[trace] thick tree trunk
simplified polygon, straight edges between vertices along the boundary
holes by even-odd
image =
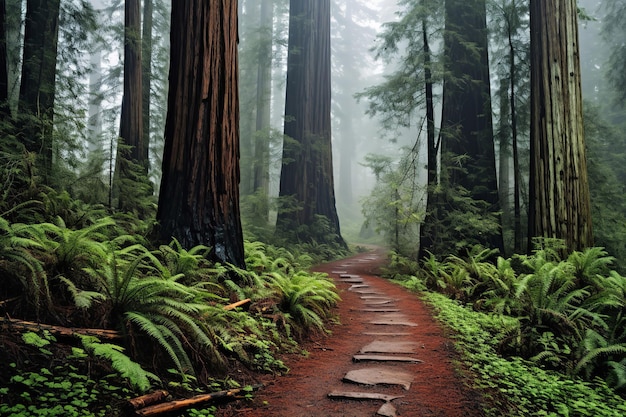
[[[280,185],[280,196],[284,198],[293,198],[298,207],[281,208],[278,213],[277,228],[280,233],[295,234],[295,238],[306,241],[313,237],[311,227],[315,225],[321,215],[328,220],[332,236],[316,236],[317,239],[327,239],[331,243],[345,244],[341,237],[338,217],[336,211],[332,159],[330,108],[331,104],[330,19],[330,0],[291,0],[290,7],[289,43],[284,132],[287,137],[283,147],[283,162]],[[303,226],[309,226],[308,231],[303,231]]]
[[[592,229],[583,126],[576,0],[531,0],[531,154],[530,187],[529,237],[555,238],[564,240],[567,251],[581,250],[593,245]]]
[[[498,213],[500,209],[498,198],[493,131],[491,115],[490,85],[485,0],[451,0],[445,2],[445,18],[444,47],[446,63],[446,69],[444,77],[442,121],[441,133],[443,137],[442,148],[442,172],[450,187],[464,187],[473,199],[487,202],[489,206],[487,210],[492,213]],[[473,237],[484,245],[502,249],[502,233]]]
[[[124,145],[130,147],[128,156],[130,160],[140,164],[144,162],[143,148],[142,93],[141,22],[141,0],[125,0],[125,27],[124,68],[124,90],[120,126],[120,136]]]
[[[171,53],[168,110],[166,123],[162,181],[157,218],[160,224],[160,236],[166,241],[175,236],[186,249],[200,244],[212,247],[211,256],[216,260],[244,266],[243,240],[239,208],[239,128],[237,29],[237,0],[190,0],[172,3]]]
[[[21,115],[30,115],[35,117],[38,123],[26,119],[23,126],[23,142],[27,150],[38,154],[40,167],[45,181],[48,181],[52,169],[53,147],[53,123],[59,22],[60,0],[27,0],[27,6],[24,39],[22,74],[18,110]]]
[[[137,164],[143,167],[144,172],[147,173],[144,156],[143,133],[142,74],[141,37],[141,0],[125,0],[124,49],[124,89],[121,110],[119,142],[117,152],[114,182],[114,195],[118,200],[118,207],[124,210],[132,210],[136,208],[137,196],[129,194],[136,191],[135,184],[141,180],[133,170],[132,164]]]

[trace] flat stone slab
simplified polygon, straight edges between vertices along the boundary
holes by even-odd
[[[350,283],[361,284],[365,281],[362,278],[358,277],[353,277],[351,278],[340,278],[339,280],[343,282]]]
[[[404,396],[381,394],[382,393],[366,392],[342,391],[334,391],[328,394],[328,398],[352,399],[359,400],[381,400],[387,402],[392,401],[399,398],[403,398]]]
[[[377,294],[365,294],[360,297],[362,299],[369,299],[373,300],[377,299],[380,300],[382,299],[387,300],[391,300],[388,296]]]
[[[366,300],[365,299],[364,304],[369,305],[384,305],[393,303],[395,300],[390,299],[386,298],[388,299],[374,300]]]
[[[366,335],[375,336],[386,336],[393,337],[404,336],[408,336],[412,333],[394,332],[365,332],[362,334]]]
[[[368,288],[369,288],[369,285],[365,284],[358,284],[358,283],[350,286],[348,290],[353,291],[357,289]]]
[[[377,340],[368,344],[362,348],[359,353],[363,354],[368,353],[397,353],[399,354],[416,353],[418,344],[414,342],[406,341],[383,341]]]
[[[349,371],[344,377],[344,381],[368,385],[376,385],[380,384],[389,385],[397,385],[402,386],[405,390],[409,390],[411,384],[414,378],[411,373],[401,371],[391,368],[384,368],[367,368]]]
[[[368,354],[362,355],[358,354],[353,356],[352,360],[355,362],[373,361],[374,362],[392,362],[415,363],[423,363],[423,361],[419,359],[412,357],[407,356],[385,355],[378,355]]]
[[[385,402],[379,409],[375,414],[384,417],[397,417],[396,410],[396,408],[389,402]]]
[[[361,278],[361,276],[357,274],[342,273],[341,275],[340,273],[340,278]]]
[[[331,273],[334,274],[344,274],[348,273],[348,271],[342,270],[332,270]]]
[[[378,308],[371,308],[357,309],[353,309],[353,311],[367,312],[370,313],[387,313],[400,312],[401,310],[397,308],[391,307],[382,307]]]
[[[382,318],[373,320],[368,322],[369,324],[380,325],[395,325],[413,327],[419,326],[415,323],[408,321],[405,320],[407,319],[400,318],[396,318],[390,317],[392,318]]]
[[[371,288],[365,288],[361,287],[363,288],[358,288],[352,291],[359,294],[380,294],[379,291],[376,290]]]

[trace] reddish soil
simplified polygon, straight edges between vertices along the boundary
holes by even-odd
[[[332,326],[332,334],[314,337],[303,345],[310,355],[287,355],[283,359],[291,371],[283,376],[264,375],[261,380],[266,386],[256,393],[252,402],[242,401],[230,404],[219,410],[217,417],[239,416],[244,417],[353,417],[374,416],[383,402],[379,401],[336,400],[327,398],[330,391],[348,391],[371,392],[405,396],[392,401],[398,416],[415,417],[419,416],[472,417],[482,416],[479,395],[467,386],[455,367],[455,354],[451,341],[446,338],[440,325],[433,319],[430,311],[414,294],[377,276],[376,271],[380,263],[384,261],[384,254],[379,250],[319,266],[315,270],[327,273],[335,279],[342,299],[337,308],[340,324]],[[364,346],[379,338],[365,333],[393,331],[409,334],[398,336],[398,340],[418,343],[418,352],[410,355],[422,359],[423,363],[409,364],[405,363],[383,364],[414,375],[414,379],[408,391],[398,386],[370,386],[341,382],[347,371],[378,365],[370,363],[353,363],[352,358]],[[395,306],[413,322],[417,323],[417,327],[375,325],[368,323],[372,318],[371,314],[357,310],[364,308],[362,294],[348,290],[352,284],[340,280],[338,274],[331,272],[339,270],[359,275],[373,288],[396,300]],[[374,254],[378,255],[378,259],[372,259]]]

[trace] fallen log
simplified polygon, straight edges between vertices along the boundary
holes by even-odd
[[[12,329],[31,331],[47,330],[56,335],[67,336],[95,336],[104,339],[118,339],[122,337],[120,333],[114,330],[91,328],[73,328],[34,322],[10,318],[2,318],[1,329],[4,331],[8,331]]]
[[[31,331],[47,330],[56,335],[67,336],[95,336],[104,339],[110,340],[122,338],[122,334],[117,331],[108,329],[86,328],[81,328],[67,327],[27,321],[23,320],[4,317],[0,326],[1,331],[8,331],[12,329]],[[222,308],[228,311],[240,306],[250,303],[251,299],[247,298],[225,306]]]
[[[246,298],[246,299],[238,301],[234,303],[224,306],[223,309],[228,311],[241,306],[247,304],[251,302],[251,300],[250,298]]]
[[[197,405],[220,399],[236,398],[235,396],[244,392],[248,392],[246,388],[236,388],[238,389],[225,390],[207,394],[198,395],[188,399],[176,400],[159,404],[152,405],[135,411],[136,416],[153,416],[161,414],[168,413],[188,408]],[[257,385],[253,385],[251,389],[255,390],[260,388],[264,385],[261,384]]]
[[[164,401],[169,394],[166,390],[158,390],[157,391],[144,395],[129,399],[128,403],[132,410],[136,410],[141,409],[154,404]]]

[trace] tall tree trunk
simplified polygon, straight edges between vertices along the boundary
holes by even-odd
[[[450,187],[462,187],[469,191],[471,197],[488,203],[487,213],[498,213],[500,210],[498,198],[493,131],[491,116],[490,84],[485,0],[450,0],[445,2],[445,14],[444,49],[446,68],[444,77],[442,121],[442,170]],[[503,245],[501,232],[494,235],[485,234],[472,237],[477,241],[490,247],[502,249]]]
[[[248,59],[241,59],[240,72],[240,101],[241,109],[240,130],[241,152],[241,179],[240,190],[242,195],[247,196],[254,193],[255,172],[256,126],[257,116],[258,70],[260,54],[251,47],[241,56]],[[242,49],[249,45],[259,45],[258,39],[261,15],[261,2],[257,0],[243,0],[243,12],[240,16],[240,33]]]
[[[136,189],[142,179],[138,178],[137,165],[141,166],[143,173],[147,173],[146,161],[144,157],[143,132],[142,75],[141,36],[141,0],[125,0],[124,47],[124,89],[121,110],[119,144],[118,142],[114,183],[114,193],[118,200],[118,206],[123,210],[135,210],[138,199],[132,193],[136,193]]]
[[[122,105],[120,125],[120,137],[125,145],[129,148],[128,158],[135,163],[144,163],[143,144],[142,97],[142,67],[141,44],[141,0],[125,0],[124,63],[124,91]]]
[[[28,0],[24,33],[24,42],[21,87],[20,87],[18,113],[25,116],[34,116],[34,119],[26,119],[23,124],[23,142],[27,150],[38,154],[40,170],[45,182],[49,181],[52,168],[53,150],[53,123],[56,80],[56,70],[59,24],[60,0]]]
[[[511,176],[510,163],[512,155],[511,150],[511,128],[510,117],[509,82],[507,78],[500,78],[500,84],[498,89],[499,103],[500,108],[499,115],[498,130],[497,134],[499,146],[499,198],[502,211],[502,219],[503,229],[508,231],[512,229],[513,220],[512,209],[510,201],[511,193]],[[507,243],[505,246],[505,255],[512,249],[511,245]]]
[[[257,215],[265,221],[269,220],[269,155],[270,151],[269,144],[271,109],[271,84],[273,29],[273,7],[272,0],[262,0],[260,12],[260,43],[258,53],[256,111],[256,130],[254,150],[253,173],[253,192],[258,194],[256,198],[262,198],[262,206],[256,208]]]
[[[523,238],[521,222],[521,177],[518,146],[517,111],[516,99],[517,101],[516,86],[517,81],[516,72],[515,48],[514,46],[511,32],[509,30],[509,60],[510,66],[509,70],[510,76],[510,102],[512,147],[513,165],[513,175],[514,217],[513,221],[514,237],[514,253],[521,253],[523,245]]]
[[[22,0],[4,0],[6,8],[5,22],[6,36],[7,70],[8,94],[9,105],[12,115],[16,114],[18,106],[17,105],[19,99],[20,81],[20,65],[22,54],[22,32]]]
[[[420,227],[420,237],[419,258],[425,258],[427,250],[432,250],[438,234],[438,214],[439,202],[435,190],[438,184],[438,152],[439,144],[436,142],[435,133],[433,91],[433,84],[431,66],[431,53],[429,43],[426,18],[422,18],[422,30],[424,61],[424,79],[426,103],[427,145],[427,182],[426,205],[426,213],[424,221]]]
[[[582,106],[576,0],[531,0],[530,6],[531,42],[531,151],[529,230],[529,237],[555,238],[564,240],[567,252],[584,249],[593,245],[593,240],[582,114]]]
[[[152,71],[152,40],[153,18],[153,0],[144,0],[142,39],[142,55],[141,59],[142,65],[142,123],[143,121],[142,132],[143,136],[142,141],[142,158],[147,169],[149,169],[150,163],[149,157],[151,120],[150,115],[150,110]]]
[[[279,195],[284,199],[294,198],[297,207],[282,207],[279,211],[277,221],[277,231],[296,239],[308,241],[313,238],[345,246],[341,233],[335,203],[332,157],[330,108],[331,104],[330,0],[290,0],[289,43],[284,132],[287,138],[283,147],[283,160]],[[319,216],[327,218],[332,236],[312,236]]]
[[[6,0],[0,0],[0,118],[3,122],[9,120],[11,115],[9,104],[8,85],[8,69],[7,46],[7,31],[6,22],[7,18],[6,5]]]
[[[239,201],[239,125],[237,27],[237,0],[189,0],[172,2],[171,52],[168,111],[166,123],[162,178],[157,217],[160,225],[160,237],[166,241],[174,237],[186,248],[201,244],[211,247],[211,257],[220,262],[244,266],[243,236],[241,227]]]

